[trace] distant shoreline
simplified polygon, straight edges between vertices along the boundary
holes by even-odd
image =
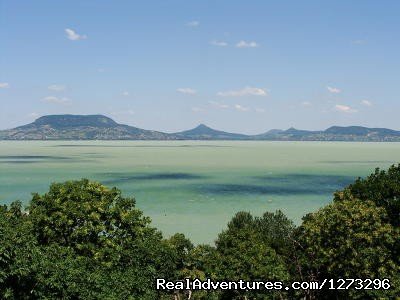
[[[287,143],[294,142],[317,143],[373,143],[382,144],[387,143],[387,144],[391,143],[393,144],[400,143],[400,141],[369,141],[347,140],[261,140],[257,139],[251,140],[233,140],[235,139],[228,140],[216,139],[212,140],[200,139],[173,140],[153,140],[115,139],[103,139],[101,140],[91,139],[32,139],[0,139],[0,142],[242,142],[246,143],[251,142],[283,142]]]
[[[101,140],[112,141],[116,140],[127,141],[188,141],[192,140],[211,141],[291,141],[324,142],[328,141],[337,142],[400,142],[400,131],[384,128],[371,128],[359,126],[332,126],[324,130],[317,131],[301,130],[292,127],[286,130],[277,129],[273,129],[263,133],[250,135],[244,134],[227,132],[211,128],[203,124],[189,130],[173,133],[167,133],[159,131],[148,130],[118,123],[106,116],[102,115],[47,115],[39,118],[29,124],[6,130],[0,131],[0,140],[73,140],[82,141]]]

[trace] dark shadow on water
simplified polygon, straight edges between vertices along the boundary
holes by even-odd
[[[323,185],[344,186],[349,184],[353,182],[357,177],[351,176],[329,175],[319,174],[286,174],[288,175],[276,176],[270,175],[266,175],[254,176],[253,178],[260,181],[267,183],[265,184],[272,183],[279,183],[295,185]]]
[[[69,163],[73,163],[77,162],[81,163],[86,162],[92,162],[95,160],[77,158],[73,157],[50,156],[22,155],[1,155],[0,158],[0,164],[22,164],[45,163],[58,163],[56,162],[64,163],[68,162]]]
[[[41,160],[54,159],[58,160],[65,159],[72,159],[68,157],[54,156],[49,156],[31,155],[0,155],[0,160],[3,159],[22,160]]]
[[[97,175],[108,177],[111,179],[101,180],[103,184],[116,184],[126,182],[144,181],[151,180],[188,180],[201,179],[205,178],[205,176],[187,173],[157,173],[143,174],[121,173],[105,173]]]
[[[208,193],[220,195],[243,194],[268,195],[300,195],[319,194],[317,195],[328,194],[334,192],[337,188],[327,187],[291,187],[287,186],[283,187],[275,186],[248,185],[241,184],[209,184],[195,187],[196,190],[201,193]]]
[[[34,160],[28,161],[30,160],[0,160],[0,163],[9,164],[26,164],[39,163],[43,161]]]
[[[343,188],[354,181],[355,177],[349,176],[321,175],[299,174],[290,174],[283,176],[274,176],[270,175],[253,177],[258,183],[254,184],[210,184],[198,185],[191,187],[200,193],[207,193],[219,195],[229,195],[236,194],[241,195],[245,194],[264,195],[327,195]]]

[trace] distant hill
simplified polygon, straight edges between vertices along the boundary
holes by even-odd
[[[196,127],[190,130],[180,132],[173,134],[179,139],[204,140],[242,140],[251,139],[251,137],[247,135],[242,134],[230,133],[213,129],[203,124],[201,124]]]
[[[383,128],[370,128],[358,126],[349,126],[347,127],[333,126],[323,131],[314,131],[300,130],[293,128],[282,131],[276,130],[267,132],[256,136],[256,139],[267,140],[276,140],[299,141],[351,141],[386,142],[400,142],[400,131]]]
[[[120,125],[110,118],[102,115],[50,115],[46,116],[43,116],[37,119],[33,123],[26,125],[29,126],[35,125],[37,126],[44,125],[48,125],[54,128],[68,128],[81,126],[98,127],[102,128],[109,127],[116,127]],[[23,128],[23,126],[19,128]]]
[[[142,129],[117,123],[112,119],[102,115],[50,115],[41,117],[36,120],[32,123],[9,130],[0,131],[0,139],[13,140],[167,140],[171,138],[171,135],[160,132]]]
[[[390,130],[392,129],[380,128],[369,128],[358,126],[341,127],[337,126],[335,126],[328,128],[325,132],[330,134],[341,135],[346,135],[350,134],[354,135],[365,136],[365,135],[374,136],[374,135],[383,137],[386,136],[400,136],[400,131]]]
[[[334,126],[322,131],[310,131],[291,128],[286,130],[274,129],[262,134],[254,135],[249,135],[219,131],[202,124],[190,130],[174,133],[166,133],[143,129],[118,123],[108,117],[101,115],[49,115],[41,117],[29,124],[12,129],[0,131],[0,140],[264,140],[287,141],[353,141],[400,142],[400,131],[383,128],[370,128],[358,126],[352,126],[346,127]]]

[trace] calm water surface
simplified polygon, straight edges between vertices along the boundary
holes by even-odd
[[[73,179],[88,178],[122,189],[125,195],[135,196],[138,206],[166,236],[182,231],[196,243],[211,243],[236,211],[245,210],[260,216],[264,211],[280,209],[298,224],[303,215],[317,209],[330,201],[334,191],[345,186],[357,177],[369,174],[377,167],[385,168],[394,163],[400,162],[400,143],[271,142],[251,142],[181,141],[177,142],[107,141],[74,142],[68,141],[47,142],[35,141],[0,141],[0,204],[7,204],[18,198],[27,204],[31,197],[31,192],[45,192],[51,182]]]

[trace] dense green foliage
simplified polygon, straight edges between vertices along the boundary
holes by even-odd
[[[237,281],[241,279],[248,281],[271,281],[282,280],[287,281],[290,277],[284,258],[277,253],[278,251],[282,252],[286,252],[285,246],[286,235],[290,230],[292,226],[290,221],[284,222],[283,227],[278,231],[274,231],[273,227],[264,230],[266,224],[274,223],[276,225],[273,221],[281,216],[281,212],[276,215],[268,213],[261,218],[253,217],[250,213],[242,212],[238,212],[228,224],[228,229],[221,233],[216,241],[216,247],[218,260],[219,264],[217,269],[218,279],[223,280],[233,280]],[[257,296],[257,292],[251,292],[227,291],[222,294],[224,299],[234,299],[242,294],[247,294],[250,296]],[[261,298],[266,299],[277,297],[276,293],[269,291]]]
[[[2,298],[19,299],[43,298],[88,299],[138,299],[153,299],[157,296],[153,288],[156,277],[174,278],[175,272],[174,250],[163,241],[160,233],[149,226],[150,220],[134,207],[135,203],[134,199],[122,197],[118,189],[109,189],[97,183],[82,180],[51,185],[49,192],[42,196],[35,194],[28,209],[29,214],[22,212],[20,206],[14,205],[8,211],[4,206],[1,211],[1,265],[0,290]]]
[[[384,208],[388,215],[391,223],[395,226],[400,226],[400,165],[393,165],[387,170],[381,170],[377,168],[374,173],[364,179],[360,178],[341,192],[335,193],[335,201],[356,199],[373,201],[376,205]]]
[[[85,180],[51,184],[49,191],[43,195],[35,194],[25,211],[18,201],[8,207],[0,205],[0,299],[7,299],[300,299],[389,299],[400,295],[400,230],[399,226],[400,166],[393,166],[386,171],[377,170],[368,177],[357,181],[336,194],[332,203],[304,217],[302,224],[297,227],[280,211],[273,213],[267,212],[258,217],[246,212],[238,212],[216,239],[215,245],[194,245],[182,234],[178,233],[165,240],[159,231],[150,226],[150,219],[143,216],[141,211],[136,208],[134,199],[123,197],[117,188],[110,189],[98,183]],[[189,278],[220,280],[279,281],[287,283],[294,281],[322,281],[326,278],[371,278],[390,279],[392,288],[386,291],[362,290],[311,290],[301,291],[232,290],[200,291],[196,290],[160,292],[155,290],[156,277],[174,281]]]
[[[388,278],[396,288],[386,291],[356,290],[352,289],[339,291],[327,290],[317,294],[319,299],[330,299],[338,294],[344,299],[364,299],[375,298],[379,296],[391,296],[400,295],[400,277],[400,267],[393,259],[392,251],[396,242],[400,239],[399,231],[390,224],[384,209],[376,207],[373,201],[347,200],[333,203],[304,218],[303,224],[298,229],[297,236],[299,243],[298,252],[300,256],[299,261],[302,271],[303,280],[316,280],[321,282],[326,278],[381,278]]]

